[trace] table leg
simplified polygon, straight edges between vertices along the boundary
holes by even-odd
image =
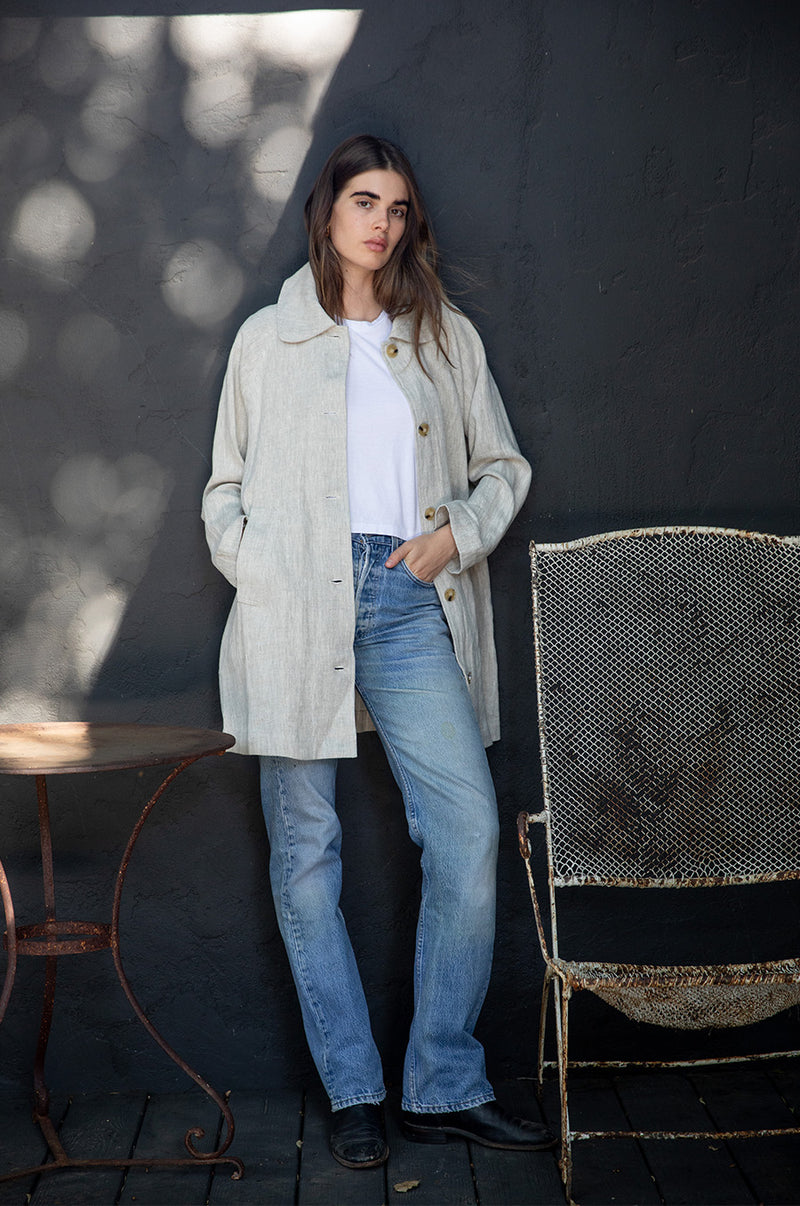
[[[116,883],[110,936],[112,953],[119,981],[136,1016],[154,1040],[174,1063],[201,1088],[218,1107],[225,1121],[225,1134],[217,1148],[209,1152],[203,1152],[196,1147],[195,1140],[203,1138],[205,1133],[201,1127],[190,1128],[184,1137],[185,1146],[192,1159],[206,1163],[219,1163],[234,1138],[234,1118],[226,1100],[176,1053],[156,1029],[139,1004],[122,965],[119,930],[119,921],[122,893],[130,859],[143,827],[158,800],[166,789],[197,757],[186,759],[167,776],[147,803],[132,832],[121,861]],[[235,1165],[234,1179],[242,1175],[243,1167],[238,1159],[226,1156],[224,1161]],[[153,1166],[160,1161],[152,1161]]]
[[[7,877],[2,863],[0,860],[0,894],[2,898],[5,921],[5,945],[7,952],[7,961],[2,993],[0,997],[0,1022],[2,1022],[13,987],[16,973],[17,957],[17,947],[16,926],[13,901]]]
[[[45,966],[45,982],[39,1035],[34,1062],[34,1116],[44,1133],[56,1161],[67,1158],[49,1116],[50,1093],[44,1078],[44,1068],[54,1009],[57,968],[57,953],[46,955]],[[52,841],[46,777],[37,775],[36,779],[45,915],[45,926],[54,933],[57,926]]]
[[[34,1167],[15,1170],[0,1177],[0,1183],[61,1168],[118,1167],[144,1166],[148,1168],[224,1164],[233,1166],[232,1179],[239,1179],[245,1170],[240,1159],[225,1154],[234,1137],[234,1120],[227,1101],[218,1093],[172,1049],[155,1028],[138,1003],[122,965],[119,936],[119,917],[122,892],[130,858],[144,824],[161,795],[180,773],[205,754],[186,759],[167,776],[147,803],[131,834],[117,874],[111,925],[86,922],[59,922],[56,917],[54,870],[46,777],[36,776],[42,861],[45,922],[16,928],[11,892],[3,866],[0,861],[0,890],[5,914],[8,957],[5,979],[0,1001],[1,1022],[13,987],[18,953],[45,955],[45,984],[39,1036],[34,1063],[35,1117],[47,1142],[52,1159]],[[49,1092],[43,1074],[53,1015],[58,953],[73,954],[110,948],[120,984],[136,1016],[157,1044],[216,1104],[225,1122],[225,1136],[214,1150],[205,1153],[194,1144],[206,1134],[201,1127],[190,1128],[183,1138],[188,1157],[154,1159],[145,1158],[95,1159],[72,1158],[65,1150],[49,1115]]]

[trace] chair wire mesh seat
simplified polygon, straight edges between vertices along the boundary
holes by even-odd
[[[800,878],[800,542],[796,539],[712,528],[664,527],[607,533],[562,544],[531,545],[535,652],[544,806],[540,813],[520,813],[517,826],[545,968],[538,1052],[538,1081],[542,1086],[546,1016],[553,987],[562,1135],[560,1166],[568,1197],[571,1191],[573,1140],[602,1137],[723,1137],[721,1132],[571,1131],[567,1093],[569,1003],[574,992],[587,989],[637,1021],[688,1030],[740,1026],[769,1017],[800,1002],[800,959],[679,966],[570,960],[560,955],[557,904],[562,889],[575,887],[708,888]],[[544,832],[548,873],[549,943],[534,880],[530,831],[538,825]],[[727,1138],[777,1132],[725,1132]],[[797,1126],[777,1133],[800,1133]]]

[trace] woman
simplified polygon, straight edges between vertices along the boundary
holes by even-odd
[[[440,1143],[457,1134],[491,1146],[536,1149],[553,1144],[549,1131],[502,1111],[486,1078],[483,1049],[472,1035],[489,979],[494,930],[497,807],[483,747],[498,737],[497,680],[486,560],[526,497],[531,470],[521,457],[474,328],[446,299],[436,271],[435,247],[412,169],[403,152],[384,139],[356,135],[332,152],[305,206],[310,262],[284,283],[277,303],[251,316],[236,337],[224,383],[203,513],[212,559],[237,590],[221,645],[220,686],[225,728],[237,737],[236,751],[260,755],[262,804],[271,846],[270,874],[277,915],[295,980],[309,1047],[332,1104],[331,1154],[349,1168],[373,1167],[387,1159],[380,1105],[386,1093],[359,975],[339,905],[341,832],[334,805],[337,758],[356,756],[356,727],[376,726],[404,800],[410,836],[420,847],[423,882],[414,972],[414,1013],[404,1067],[403,1126],[411,1140]]]

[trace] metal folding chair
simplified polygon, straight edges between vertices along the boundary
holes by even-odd
[[[538,1053],[538,1079],[542,1085],[546,1016],[553,987],[562,1138],[560,1166],[568,1198],[571,1191],[573,1142],[591,1138],[734,1138],[800,1131],[800,1127],[759,1131],[574,1131],[568,1110],[569,1008],[573,993],[587,989],[635,1020],[689,1030],[746,1025],[800,1002],[800,957],[752,963],[684,966],[586,961],[560,953],[558,915],[563,889],[579,887],[708,888],[800,878],[800,540],[723,529],[667,527],[607,533],[562,544],[531,545],[535,649],[544,807],[540,813],[520,813],[517,826],[545,968]],[[546,926],[533,878],[531,837],[538,826],[545,836],[550,926]]]

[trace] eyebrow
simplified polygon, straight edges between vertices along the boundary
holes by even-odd
[[[368,190],[358,190],[349,195],[352,197],[364,196],[377,201],[381,199],[379,195]],[[409,201],[406,199],[400,199],[392,202],[393,205],[409,206]]]

